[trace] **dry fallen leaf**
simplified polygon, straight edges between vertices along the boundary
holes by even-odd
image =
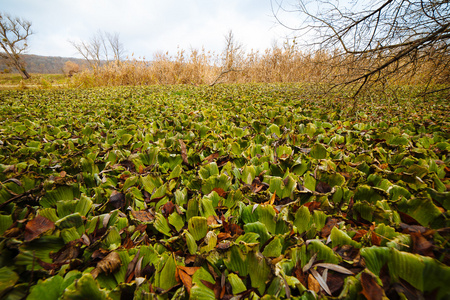
[[[92,275],[95,279],[101,272],[106,273],[108,274],[113,272],[116,270],[121,266],[121,262],[119,254],[116,252],[111,252],[99,262],[98,261],[97,267],[93,270],[91,272]]]
[[[318,281],[310,274],[308,276],[308,289],[313,291],[317,293],[321,292],[320,291],[320,285]]]
[[[42,216],[38,215],[32,220],[27,223],[25,227],[24,240],[25,241],[27,242],[32,240],[36,238],[41,234],[47,231],[55,228],[55,226],[53,222],[46,218]]]
[[[179,139],[179,141],[181,149],[181,154],[183,162],[187,165],[189,165],[187,157],[187,149],[185,144],[183,140]]]
[[[322,288],[324,289],[327,294],[331,295],[331,292],[326,282],[322,277],[314,268],[310,269],[311,273],[317,281]]]
[[[382,288],[376,281],[374,277],[368,273],[364,272],[362,272],[361,277],[361,281],[362,289],[361,293],[369,300],[382,300],[383,298],[384,292]]]

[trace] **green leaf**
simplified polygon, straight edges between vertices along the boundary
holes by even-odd
[[[168,218],[169,224],[170,224],[175,227],[175,229],[179,232],[184,226],[185,225],[183,217],[179,215],[175,210]]]
[[[327,156],[327,151],[325,147],[321,144],[316,143],[316,144],[313,145],[309,154],[312,158],[319,159],[325,159]]]
[[[230,247],[229,251],[227,251],[223,260],[226,267],[230,270],[237,273],[240,276],[244,276],[248,275],[248,270],[247,255],[243,253],[243,252],[238,245],[234,245]]]
[[[247,289],[242,280],[235,274],[234,273],[230,273],[227,277],[230,284],[232,288],[233,295],[234,295],[238,294],[247,290]]]
[[[170,237],[171,235],[171,230],[166,219],[163,215],[159,213],[155,213],[155,217],[154,226],[157,230],[165,235]]]
[[[297,228],[299,234],[301,234],[306,231],[310,230],[311,219],[311,215],[308,208],[305,206],[301,206],[297,211],[295,215],[295,218],[293,223]]]
[[[303,177],[304,179],[304,186],[311,191],[315,191],[316,187],[316,179],[308,173],[305,173]]]
[[[310,242],[306,249],[313,255],[313,254],[317,254],[317,260],[322,260],[325,262],[330,263],[337,264],[340,262],[340,258],[334,253],[332,249],[323,244],[321,241],[317,240],[310,240]]]
[[[257,233],[259,235],[260,241],[260,245],[263,245],[271,236],[266,227],[264,224],[258,221],[259,222],[249,223],[244,225],[244,230],[246,233],[251,232]]]
[[[52,299],[59,299],[62,295],[64,291],[65,287],[63,285],[64,280],[61,276],[57,275],[47,279],[44,281],[40,280],[37,284],[31,288],[31,291],[27,299],[31,300]]]
[[[82,277],[66,288],[62,297],[62,299],[75,300],[93,299],[100,300],[107,299],[107,295],[106,290],[101,289],[90,273],[84,273]]]
[[[193,237],[196,241],[197,241],[201,239],[206,236],[208,230],[207,219],[208,218],[202,217],[193,217],[189,219],[188,224],[188,228],[189,232]]]
[[[0,269],[0,296],[7,290],[14,287],[14,286],[19,279],[19,276],[13,271],[9,268],[7,267],[3,267],[1,268]]]
[[[60,228],[69,228],[73,227],[77,228],[83,225],[83,223],[84,223],[81,215],[77,212],[66,216],[63,218],[62,218],[55,222],[55,225]]]
[[[273,240],[265,247],[263,252],[262,253],[264,256],[269,257],[279,257],[282,253],[283,247],[281,239],[279,236],[275,236]]]
[[[198,248],[198,246],[193,236],[186,230],[185,229],[184,233],[189,253],[193,255],[197,252]]]
[[[13,223],[13,221],[11,215],[0,215],[0,237]]]
[[[351,239],[345,232],[341,230],[336,227],[333,227],[331,231],[330,238],[332,242],[332,247],[340,246],[345,245],[349,245],[353,246],[358,249],[361,248],[361,244]]]
[[[216,163],[214,162],[211,163],[199,169],[199,175],[201,179],[205,180],[212,176],[217,175],[219,175],[219,171]]]
[[[215,296],[214,291],[204,286],[201,286],[195,285],[191,288],[190,297],[188,298],[192,299],[201,300],[208,300],[215,299]]]
[[[177,284],[175,273],[176,273],[176,264],[173,255],[168,255],[167,259],[164,262],[164,264],[161,271],[157,274],[156,285],[164,290],[166,290],[172,287]]]

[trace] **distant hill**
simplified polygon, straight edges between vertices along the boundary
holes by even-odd
[[[81,69],[87,66],[87,62],[83,59],[63,57],[47,56],[43,56],[28,54],[22,55],[26,63],[26,68],[29,73],[54,74],[60,74],[64,73],[63,71],[64,65],[67,61],[71,61],[79,65]],[[4,60],[0,58],[0,72],[4,72],[5,69],[9,69],[13,73],[17,73],[16,69],[8,68]]]

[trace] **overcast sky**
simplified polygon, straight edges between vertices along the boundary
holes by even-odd
[[[271,47],[276,40],[281,45],[291,31],[277,23],[272,13],[270,0],[0,0],[0,10],[11,15],[20,17],[32,22],[33,35],[30,39],[28,53],[49,56],[80,57],[69,41],[87,40],[99,30],[112,33],[118,33],[128,56],[134,53],[135,58],[144,57],[150,60],[155,52],[160,51],[176,53],[178,47],[187,50],[191,48],[199,49],[203,46],[207,50],[218,52],[224,48],[225,41],[224,36],[229,30],[233,31],[237,41],[241,42],[247,50],[264,50]],[[289,25],[295,26],[297,21],[292,13],[282,16]]]

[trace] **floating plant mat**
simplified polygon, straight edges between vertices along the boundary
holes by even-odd
[[[370,102],[361,101],[357,115],[350,111],[350,102],[343,94],[323,99],[301,85],[257,85],[204,87],[174,86],[31,91],[0,91],[0,298],[5,299],[85,299],[154,299],[232,299],[284,298],[311,299],[322,297],[355,299],[392,297],[448,299],[450,278],[449,223],[450,195],[450,103],[437,94],[425,99],[413,97],[414,91],[406,89],[394,98],[372,97]]]

